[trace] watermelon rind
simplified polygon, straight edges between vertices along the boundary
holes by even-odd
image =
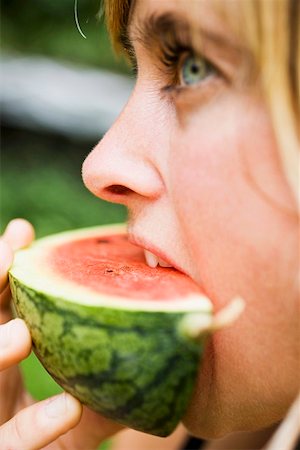
[[[85,236],[125,231],[124,226],[109,226],[64,233],[36,241],[30,248],[17,252],[15,261],[9,275],[12,294],[17,313],[27,324],[31,333],[34,351],[48,372],[64,389],[72,394],[84,404],[108,418],[134,429],[159,436],[167,436],[175,429],[185,412],[192,393],[203,352],[206,337],[195,340],[183,331],[182,322],[193,311],[210,317],[212,313],[210,302],[203,296],[192,306],[186,301],[186,310],[182,310],[179,300],[175,300],[176,308],[169,304],[166,311],[158,302],[140,302],[135,301],[125,305],[124,298],[114,301],[98,294],[91,297],[89,290],[79,289],[74,293],[69,285],[61,289],[61,280],[52,279],[42,267],[37,270],[35,258],[56,242]],[[39,273],[31,273],[31,264]]]

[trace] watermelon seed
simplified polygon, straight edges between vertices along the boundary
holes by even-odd
[[[111,242],[107,239],[96,239],[96,243],[100,244],[101,243],[107,243]]]

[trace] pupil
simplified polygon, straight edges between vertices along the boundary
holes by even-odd
[[[191,70],[193,74],[197,74],[199,70],[198,66],[194,63],[193,63],[191,67]]]

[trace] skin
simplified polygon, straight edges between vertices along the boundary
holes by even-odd
[[[197,3],[198,16],[193,9],[186,10],[186,1],[137,1],[131,19],[129,33],[138,63],[138,74],[136,86],[126,106],[116,122],[88,157],[83,166],[83,180],[90,191],[106,200],[126,204],[130,213],[129,232],[132,239],[145,241],[158,249],[202,287],[218,311],[237,295],[243,297],[246,305],[245,312],[232,327],[218,332],[211,338],[197,382],[196,390],[183,423],[192,434],[207,438],[216,438],[242,430],[249,432],[271,426],[283,418],[298,390],[299,291],[298,272],[298,221],[296,203],[283,174],[278,155],[278,149],[267,107],[258,81],[240,82],[248,67],[243,58],[233,51],[222,52],[213,42],[204,40],[205,56],[220,69],[217,76],[207,78],[195,85],[166,92],[161,87],[169,83],[168,75],[159,67],[159,57],[155,51],[150,51],[136,35],[144,19],[153,13],[175,12],[190,22],[194,19],[203,27],[238,44],[237,39],[220,19],[207,0]],[[59,448],[95,448],[99,442],[119,430],[118,426],[85,410],[81,418],[81,405],[68,394],[53,408],[57,413],[49,417],[45,411],[49,401],[34,403],[23,391],[19,372],[15,365],[30,353],[31,343],[27,328],[21,320],[15,320],[0,326],[0,365],[1,421],[0,436],[5,448]],[[7,286],[7,271],[13,259],[13,250],[28,244],[34,236],[28,222],[12,221],[1,240],[0,263],[1,320],[3,324],[10,320],[9,293]],[[10,333],[14,338],[7,347],[7,337]],[[147,448],[140,444],[135,448]]]

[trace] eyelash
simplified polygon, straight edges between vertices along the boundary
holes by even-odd
[[[178,36],[173,34],[169,39],[168,42],[162,42],[159,49],[160,57],[159,68],[168,79],[169,80],[167,84],[161,87],[161,93],[172,93],[176,94],[191,88],[189,85],[180,85],[179,71],[181,67],[180,64],[184,61],[184,57],[192,56],[196,57],[197,56],[203,58],[207,64],[213,71],[217,75],[221,76],[222,75],[220,71],[216,66],[203,56],[198,54],[197,53],[190,43]],[[133,50],[128,54],[131,61],[131,68],[133,76],[137,77],[138,71],[138,65]]]
[[[178,72],[179,64],[182,59],[182,55],[191,55],[194,53],[191,47],[182,45],[178,40],[174,39],[175,40],[171,43],[167,45],[162,46],[161,51],[161,61],[167,74],[171,80],[170,86],[174,85],[179,82]]]
[[[172,41],[167,44],[161,48],[161,54],[162,56],[161,61],[164,67],[164,70],[170,78],[170,82],[162,88],[162,92],[172,92],[177,93],[191,88],[187,85],[179,85],[180,81],[179,72],[182,66],[181,65],[185,60],[185,58],[189,56],[196,57],[197,54],[191,45],[183,44],[177,36],[174,36]],[[209,61],[205,58],[203,56],[199,55],[203,58],[209,67],[217,74],[219,74],[219,70]]]

